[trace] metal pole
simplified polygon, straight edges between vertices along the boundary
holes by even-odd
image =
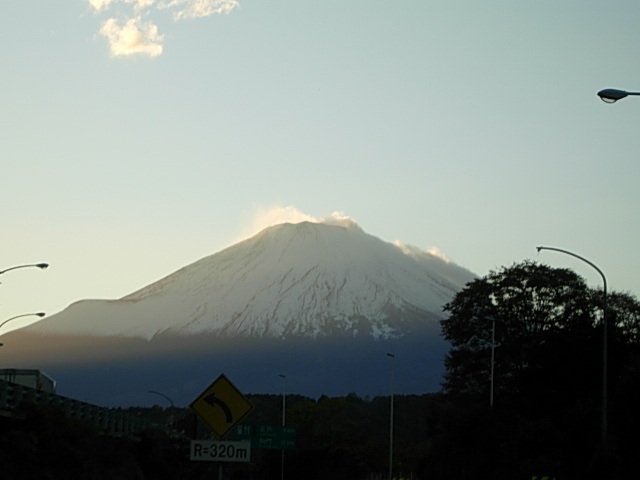
[[[494,376],[495,354],[495,330],[496,322],[494,316],[492,319],[492,329],[491,352],[491,361],[490,384],[490,408],[493,409],[494,397]]]
[[[282,426],[284,427],[286,424],[286,391],[285,393],[286,376],[281,373],[282,383]],[[284,472],[285,454],[284,447],[281,451],[281,480],[285,479],[284,478]]]
[[[390,406],[389,449],[389,480],[392,480],[393,476],[393,453],[394,411],[394,380],[395,372],[394,363],[395,355],[392,353],[385,354],[391,359],[391,387]]]
[[[607,308],[607,281],[603,272],[593,263],[587,259],[581,256],[566,250],[554,247],[538,246],[536,251],[549,250],[559,252],[572,256],[586,263],[595,269],[601,275],[603,282],[603,332],[602,339],[603,343],[602,350],[602,428],[601,433],[603,443],[607,439],[607,392],[608,388],[607,375],[607,359],[608,331]]]

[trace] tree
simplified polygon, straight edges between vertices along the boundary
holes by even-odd
[[[529,261],[504,267],[470,283],[443,308],[450,315],[441,322],[444,337],[453,345],[445,360],[445,394],[454,395],[489,397],[492,346],[494,350],[494,392],[496,401],[518,400],[519,407],[528,403],[535,409],[549,408],[556,409],[581,401],[592,401],[596,406],[601,390],[602,362],[602,290],[589,288],[582,277],[569,269],[555,268]],[[640,303],[631,294],[611,292],[608,296],[609,346],[610,357],[609,372],[611,390],[631,354],[638,354],[640,335]],[[492,326],[495,321],[495,341],[492,345]]]
[[[530,393],[531,383],[550,358],[544,358],[553,350],[555,356],[563,351],[562,360],[566,362],[573,358],[585,362],[592,346],[591,338],[599,318],[599,307],[594,301],[594,292],[587,287],[583,279],[570,270],[550,267],[528,261],[495,271],[491,271],[487,276],[474,280],[443,308],[451,315],[441,322],[444,336],[453,346],[445,360],[445,393],[457,395],[486,395],[487,400],[490,386],[491,352],[493,345],[495,354],[494,371],[494,393],[505,398]],[[495,321],[495,342],[492,344],[492,329]]]
[[[602,342],[603,290],[589,288],[583,279],[572,271],[526,261],[499,269],[471,282],[444,307],[449,316],[441,322],[443,335],[453,346],[445,359],[444,397],[449,406],[440,422],[440,437],[434,437],[433,450],[450,445],[466,445],[469,453],[488,448],[482,457],[490,463],[482,465],[465,457],[455,461],[456,466],[473,465],[475,469],[488,468],[493,478],[512,478],[544,471],[570,478],[594,478],[589,472],[606,472],[597,478],[611,478],[637,471],[640,448],[637,431],[640,426],[640,414],[637,407],[640,396],[640,302],[628,293],[610,292],[607,297],[608,343],[609,429],[607,448],[603,449],[600,434],[602,379]],[[494,351],[494,410],[488,413],[492,346]],[[437,467],[441,455],[433,454],[427,459]],[[456,478],[456,471],[448,469],[446,478]],[[495,323],[495,341],[492,341],[492,329]],[[478,424],[479,419],[486,419],[486,425]],[[457,477],[466,478],[463,470]]]

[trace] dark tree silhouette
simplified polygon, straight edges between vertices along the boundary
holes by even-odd
[[[444,309],[451,315],[442,321],[443,335],[453,346],[446,359],[445,392],[450,394],[485,395],[488,401],[490,383],[491,351],[494,346],[494,391],[495,399],[534,394],[543,391],[546,396],[558,396],[568,374],[575,375],[577,365],[592,366],[588,373],[593,379],[581,378],[579,383],[587,382],[590,386],[599,378],[598,367],[593,365],[598,346],[594,341],[601,311],[596,301],[597,293],[588,288],[583,279],[570,270],[554,268],[530,262],[524,262],[489,274],[468,284]],[[495,321],[495,341],[492,343],[492,329]]]
[[[470,283],[444,307],[449,316],[441,322],[443,335],[453,345],[445,360],[444,400],[448,406],[434,424],[433,451],[449,444],[472,452],[483,451],[482,463],[474,463],[468,458],[459,458],[452,468],[438,467],[438,454],[428,456],[435,468],[445,468],[439,473],[448,478],[465,478],[464,464],[478,470],[482,467],[494,478],[513,478],[551,472],[564,478],[615,478],[640,471],[636,458],[640,451],[640,443],[631,432],[640,428],[640,416],[637,410],[640,375],[640,303],[631,294],[615,292],[608,293],[608,353],[609,434],[606,444],[602,443],[600,433],[602,386],[603,290],[589,288],[583,279],[571,270],[526,261],[496,270]],[[492,347],[494,354],[494,409],[489,412]],[[480,418],[487,420],[481,430],[472,428]],[[495,322],[495,341],[491,336]]]

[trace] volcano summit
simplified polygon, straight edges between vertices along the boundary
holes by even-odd
[[[145,403],[140,394],[150,389],[164,391],[186,402],[221,372],[230,375],[245,389],[259,394],[278,390],[277,373],[286,372],[292,392],[308,395],[357,393],[367,395],[387,392],[387,374],[377,371],[384,367],[384,352],[393,351],[407,368],[398,371],[398,393],[420,393],[436,389],[442,372],[442,358],[447,348],[438,334],[443,305],[475,275],[439,257],[413,247],[388,243],[368,234],[350,219],[325,223],[282,224],[267,228],[253,237],[200,260],[118,300],[82,300],[59,313],[5,337],[7,344],[21,347],[3,350],[4,365],[42,369],[58,380],[60,393],[101,404]]]

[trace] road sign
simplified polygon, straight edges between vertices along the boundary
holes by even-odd
[[[197,461],[237,462],[249,462],[251,457],[251,445],[250,441],[214,441],[192,440],[190,447],[190,459]]]
[[[218,437],[224,437],[244,416],[250,412],[253,407],[240,391],[230,382],[225,375],[220,375],[217,379],[192,402],[190,406],[193,411],[205,422]]]
[[[296,441],[296,431],[295,427],[276,425],[238,425],[233,430],[233,438],[250,440],[253,448],[262,449],[294,449]]]

